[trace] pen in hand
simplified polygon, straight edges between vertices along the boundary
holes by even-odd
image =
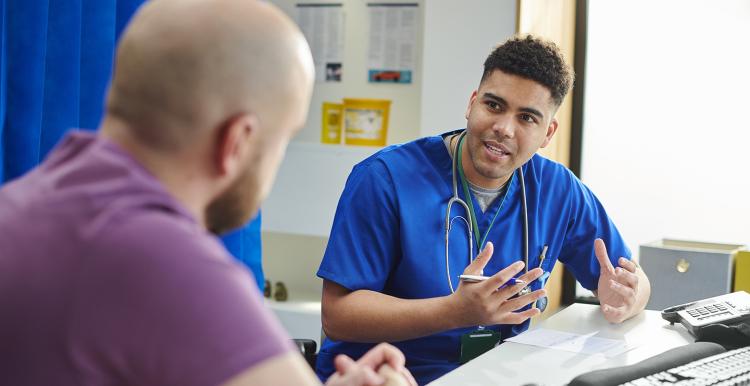
[[[458,276],[461,281],[472,283],[485,281],[489,278],[488,276],[474,275],[467,275],[466,274]],[[526,282],[520,279],[510,278],[507,282],[500,287],[501,288],[518,284],[526,284]]]

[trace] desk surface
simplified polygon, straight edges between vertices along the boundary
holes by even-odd
[[[694,340],[681,325],[671,326],[661,318],[660,312],[647,310],[622,324],[611,324],[605,320],[597,305],[573,304],[533,328],[541,327],[556,330],[581,334],[586,334],[597,331],[596,337],[625,340],[629,344],[637,345],[634,349],[611,358],[606,358],[602,354],[588,355],[506,342],[431,383],[430,386],[464,385],[523,385],[528,383],[548,386],[557,385],[565,385],[577,375],[596,369],[629,365],[676,347],[692,342]]]

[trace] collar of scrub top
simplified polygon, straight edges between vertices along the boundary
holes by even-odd
[[[455,292],[452,282],[449,265],[449,235],[452,225],[454,219],[459,218],[466,222],[469,241],[469,263],[473,262],[473,232],[480,236],[476,237],[476,242],[479,252],[485,243],[488,235],[504,203],[505,198],[509,189],[506,189],[498,210],[490,223],[483,236],[479,233],[473,202],[467,180],[464,175],[461,155],[463,142],[467,132],[465,129],[460,135],[456,149],[452,154],[452,181],[453,195],[448,203],[445,222],[445,242],[446,270],[450,289],[452,293]],[[528,213],[523,168],[519,167],[517,170],[519,175],[519,181],[521,189],[521,193],[523,225],[524,253],[525,272],[528,272],[528,258],[529,254],[528,241]],[[469,220],[459,216],[452,218],[450,216],[451,205],[457,203],[463,207]],[[457,181],[457,173],[460,177],[465,197],[467,198],[468,204],[458,196]],[[531,288],[527,286],[520,291],[519,295],[523,295],[531,292]],[[515,176],[511,176],[511,184],[514,177]]]

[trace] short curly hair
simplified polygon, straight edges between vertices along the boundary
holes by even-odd
[[[558,47],[555,43],[535,37],[531,35],[513,37],[494,49],[484,62],[484,70],[480,84],[496,70],[500,70],[505,73],[519,76],[539,83],[549,89],[552,99],[558,107],[573,84],[574,76],[573,71],[565,61]]]

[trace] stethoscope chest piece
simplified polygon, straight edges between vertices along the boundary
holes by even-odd
[[[536,300],[535,305],[536,308],[540,310],[540,312],[544,312],[547,306],[548,302],[548,298],[545,296]]]

